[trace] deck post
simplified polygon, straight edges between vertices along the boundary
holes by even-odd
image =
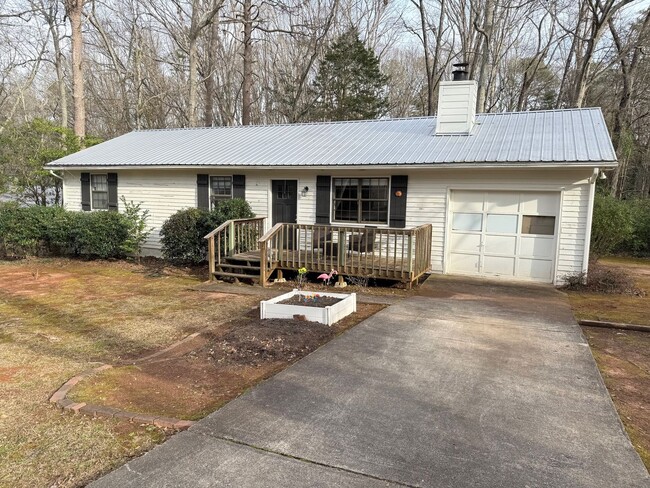
[[[413,267],[412,256],[412,247],[413,235],[413,231],[410,231],[408,237],[408,268],[409,280],[412,280]]]
[[[208,240],[208,248],[209,270],[209,275],[210,273],[209,280],[212,281],[216,280],[214,274],[216,270],[215,261],[215,243],[214,236],[211,236]]]
[[[260,243],[260,283],[263,287],[267,287],[267,278],[266,274],[267,266],[267,247],[266,243]]]
[[[234,233],[235,227],[234,222],[231,221],[230,226],[229,224],[228,239],[228,245],[227,256],[231,256],[235,247],[235,231]]]

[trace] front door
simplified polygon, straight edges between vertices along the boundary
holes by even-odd
[[[274,225],[278,223],[297,223],[297,194],[298,184],[297,180],[272,180],[272,221]],[[286,234],[289,241],[286,245],[287,249],[294,249],[294,232]]]

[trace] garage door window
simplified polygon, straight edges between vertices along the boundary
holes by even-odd
[[[487,232],[493,233],[512,234],[517,233],[518,215],[490,214],[488,214],[487,219]]]
[[[555,227],[555,216],[542,216],[524,215],[522,221],[522,234],[549,235],[554,235]]]
[[[454,213],[452,226],[453,230],[464,231],[481,231],[482,227],[482,214],[464,213]]]

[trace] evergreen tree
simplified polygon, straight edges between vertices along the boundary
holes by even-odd
[[[388,102],[385,90],[388,77],[381,73],[379,66],[379,60],[372,50],[365,47],[356,29],[351,29],[337,38],[327,51],[320,64],[314,85],[317,96],[313,118],[319,120],[356,120],[378,118],[387,112]]]

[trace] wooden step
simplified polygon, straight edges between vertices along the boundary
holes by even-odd
[[[232,264],[234,265],[240,263],[245,263],[248,265],[255,264],[259,265],[261,261],[261,259],[252,257],[239,257],[235,256],[233,257],[227,257],[225,258],[226,264]]]
[[[228,268],[232,269],[235,268],[254,272],[258,274],[260,270],[260,266],[248,265],[228,263],[223,263],[219,264],[216,264],[217,268]]]
[[[259,280],[259,275],[236,273],[219,271],[215,271],[213,274],[214,276],[219,278],[224,277],[231,278],[240,279]]]

